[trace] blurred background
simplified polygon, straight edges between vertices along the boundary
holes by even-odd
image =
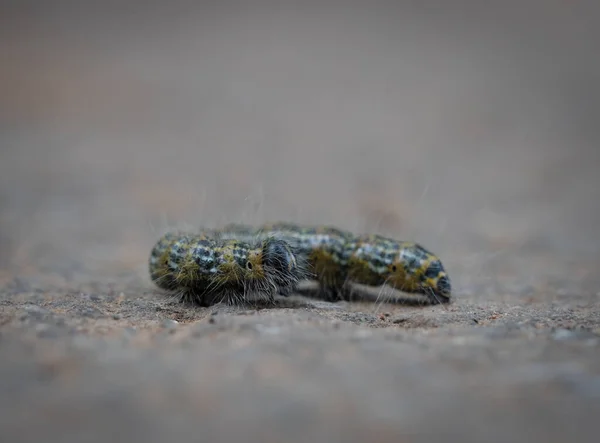
[[[183,1],[24,1],[2,1],[0,12],[0,277],[50,271],[66,280],[135,277],[149,286],[145,264],[152,244],[167,228],[213,226],[229,222],[257,223],[271,219],[334,225],[350,230],[376,232],[422,243],[445,260],[459,291],[474,292],[476,278],[512,275],[521,287],[576,260],[592,263],[598,259],[600,212],[599,150],[600,124],[599,2],[595,1],[520,0],[490,1]],[[499,259],[508,274],[492,273],[490,266]],[[537,266],[524,267],[532,256],[543,257]],[[595,273],[596,265],[583,269],[577,278]]]

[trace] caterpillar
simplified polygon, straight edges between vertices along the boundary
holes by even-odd
[[[304,276],[304,268],[296,258],[290,246],[283,240],[271,237],[243,240],[223,237],[206,230],[199,233],[171,232],[164,235],[157,241],[151,251],[149,261],[149,270],[151,279],[159,288],[175,293],[181,301],[193,302],[203,306],[209,306],[217,303],[236,304],[253,299],[273,302],[275,293],[288,294]]]
[[[451,296],[451,281],[440,259],[418,243],[399,241],[379,235],[358,235],[329,226],[301,226],[291,223],[279,222],[265,224],[253,230],[250,226],[239,224],[230,224],[218,231],[224,238],[277,238],[283,240],[290,245],[295,254],[306,262],[311,272],[310,278],[319,283],[318,297],[330,301],[350,298],[352,290],[351,284],[355,283],[370,286],[387,286],[408,293],[425,295],[432,303],[449,303]]]

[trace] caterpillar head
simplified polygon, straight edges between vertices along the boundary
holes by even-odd
[[[431,301],[439,303],[449,303],[451,296],[451,281],[440,260],[434,255],[418,244],[410,244],[406,243],[401,247],[393,261],[389,264],[387,280],[389,284],[401,290],[423,294],[427,296]]]
[[[269,237],[261,242],[257,243],[255,247],[249,247],[243,262],[243,280],[246,293],[251,293],[255,295],[263,294],[271,294],[275,292],[283,293],[289,292],[289,288],[293,287],[298,280],[299,267],[295,256],[291,248],[285,241],[272,238]]]
[[[277,289],[281,293],[286,295],[292,292],[295,288],[299,280],[303,278],[305,269],[290,244],[284,240],[271,237],[269,237],[262,242],[262,260],[263,268],[269,280]]]

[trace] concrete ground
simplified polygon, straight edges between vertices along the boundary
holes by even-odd
[[[538,1],[468,2],[305,2],[301,4],[257,2],[166,2],[158,6],[130,0],[119,2],[25,2],[0,9],[0,415],[2,442],[104,442],[108,441],[383,442],[532,442],[596,441],[600,408],[600,192],[597,112],[599,108],[597,51],[599,7],[592,1],[570,5]],[[334,304],[297,296],[279,300],[276,307],[194,307],[177,303],[152,285],[147,274],[147,257],[154,242],[166,229],[218,225],[229,222],[258,223],[269,220],[324,223],[359,232],[376,232],[421,243],[442,257],[454,284],[454,301],[448,306],[409,306],[377,300]]]

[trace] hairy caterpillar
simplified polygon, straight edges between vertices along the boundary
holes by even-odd
[[[251,298],[272,301],[276,292],[287,294],[294,288],[298,281],[304,278],[303,268],[296,258],[290,246],[283,240],[270,237],[265,237],[259,240],[251,239],[244,241],[238,239],[226,238],[205,231],[198,234],[182,232],[173,232],[163,235],[154,246],[151,252],[149,262],[149,270],[152,281],[160,288],[176,293],[182,301],[190,301],[205,306],[223,302],[229,304],[244,302]]]
[[[297,256],[304,259],[311,268],[312,276],[319,284],[319,298],[331,301],[350,298],[351,289],[349,283],[356,283],[371,286],[387,286],[404,292],[426,295],[431,302],[446,303],[450,301],[451,293],[451,281],[439,258],[417,243],[400,241],[377,235],[356,235],[330,226],[306,227],[284,222],[264,224],[256,229],[241,224],[229,224],[219,231],[225,238],[278,238],[290,244]]]

